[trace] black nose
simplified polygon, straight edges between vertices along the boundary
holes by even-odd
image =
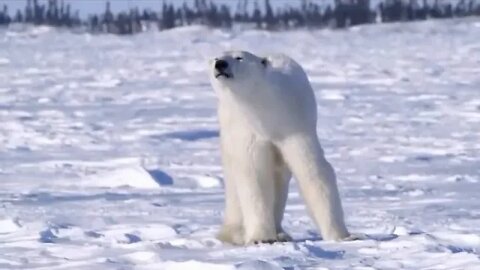
[[[224,69],[228,68],[228,62],[227,62],[223,60],[216,60],[214,68],[220,71],[226,70]]]

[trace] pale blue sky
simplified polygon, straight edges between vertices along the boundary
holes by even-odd
[[[192,5],[195,0],[110,0],[112,6],[112,10],[116,12],[120,11],[127,10],[131,7],[148,8],[160,10],[163,2],[175,3],[175,4],[180,5],[185,2]],[[82,17],[92,13],[99,13],[105,11],[105,3],[109,0],[64,0],[65,3],[70,3],[74,10],[79,10]],[[24,9],[27,0],[0,0],[0,6],[7,4],[10,10],[10,14],[13,15],[17,9]],[[295,6],[299,6],[302,0],[270,0],[273,7]],[[224,3],[231,6],[233,11],[239,0],[207,0],[207,2],[211,1],[217,3]],[[309,0],[309,1],[324,5],[333,4],[334,0]],[[450,2],[455,3],[460,0],[441,0],[438,2],[445,3]],[[380,0],[371,0],[371,5],[375,7]],[[253,4],[256,0],[249,0],[249,8],[253,8]],[[263,7],[264,0],[257,0],[261,7]],[[49,0],[37,0],[41,3],[47,3]],[[436,0],[427,0],[428,3],[432,3]],[[423,0],[418,0],[419,4],[423,2]]]
[[[160,10],[163,2],[163,0],[110,0],[113,11],[127,10],[128,8],[137,6],[141,8],[148,8]],[[74,10],[78,9],[82,16],[92,13],[98,13],[104,11],[106,0],[64,0],[65,3],[70,3]],[[23,9],[26,4],[26,0],[0,0],[0,5],[7,4],[10,10],[10,14],[12,14],[18,9]],[[270,0],[273,6],[277,7],[280,6],[298,6],[301,2],[301,0]],[[231,5],[234,9],[238,2],[237,0],[214,0],[211,2],[220,3],[225,3]],[[165,2],[175,3],[180,5],[184,2],[191,4],[193,4],[194,0],[170,0]],[[315,0],[312,2],[321,3],[332,3],[334,0]],[[258,0],[259,5],[263,7],[264,0]],[[254,0],[250,0],[249,3],[250,7],[253,7]],[[39,0],[40,3],[47,3],[49,0]]]

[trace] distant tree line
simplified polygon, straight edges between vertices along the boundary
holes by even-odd
[[[372,9],[369,0],[335,0],[333,6],[323,6],[313,1],[299,0],[299,7],[289,7],[273,9],[269,0],[255,1],[252,11],[248,6],[249,0],[238,0],[235,12],[231,12],[231,7],[223,4],[219,5],[213,1],[201,0],[195,0],[193,7],[185,4],[178,6],[165,2],[159,12],[148,9],[142,10],[134,8],[126,12],[113,13],[110,5],[107,1],[104,13],[91,15],[86,19],[81,19],[78,11],[72,11],[72,7],[61,0],[49,0],[47,4],[39,4],[39,0],[26,0],[26,6],[24,10],[17,10],[15,15],[11,16],[6,4],[0,12],[0,25],[7,25],[11,23],[28,23],[38,25],[45,25],[74,28],[82,27],[92,32],[97,33],[132,34],[154,28],[162,30],[187,25],[200,24],[212,27],[230,28],[234,25],[245,25],[261,29],[278,30],[302,27],[316,28],[325,27],[342,28],[361,24],[385,22],[390,22],[424,20],[431,18],[448,18],[480,15],[480,5],[477,0],[458,0],[455,4],[442,2],[438,0],[384,0],[376,7]],[[262,10],[260,4],[264,5]]]

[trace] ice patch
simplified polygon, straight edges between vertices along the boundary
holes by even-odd
[[[95,88],[113,88],[118,86],[123,82],[119,79],[115,79],[111,78],[110,79],[106,79],[90,82],[85,83],[84,85],[88,87]]]
[[[231,270],[238,269],[231,265],[218,264],[208,263],[192,260],[188,260],[190,261],[180,262],[171,262],[173,261],[166,262],[162,265],[161,269],[170,270],[207,270],[205,269],[212,270]],[[259,269],[257,270],[261,270],[263,269]]]
[[[8,65],[11,61],[10,60],[6,58],[1,58],[0,56],[0,66],[4,65]]]
[[[84,185],[102,187],[120,187],[125,186],[137,188],[145,188],[149,189],[154,188],[158,188],[162,185],[170,185],[173,183],[173,179],[167,174],[158,170],[149,171],[139,165],[131,165],[126,167],[114,168],[111,170],[98,173],[83,180]]]
[[[97,238],[108,240],[109,242],[113,242],[121,244],[133,244],[141,242],[154,242],[167,239],[175,238],[177,235],[176,231],[172,227],[162,224],[153,224],[145,226],[141,226],[131,225],[126,224],[124,225],[115,225],[107,227],[100,231],[95,233],[99,235]]]
[[[345,100],[346,98],[346,96],[338,91],[330,90],[323,90],[319,92],[319,96],[323,99],[326,100]]]
[[[379,157],[379,161],[387,163],[402,162],[406,160],[407,158],[404,156],[400,156],[387,155]]]
[[[126,260],[129,264],[137,265],[148,264],[160,261],[159,255],[157,253],[149,251],[139,251],[131,253],[122,256],[122,258]]]
[[[397,235],[402,236],[409,235],[409,233],[408,229],[402,226],[398,226],[394,229],[393,233]]]
[[[438,233],[432,233],[431,235],[437,239],[443,242],[458,246],[464,248],[471,248],[478,249],[479,252],[480,250],[480,236],[476,234],[463,234],[447,232],[440,232]]]
[[[173,237],[177,236],[177,234],[175,230],[171,227],[166,225],[161,224],[157,224],[153,225],[149,225],[145,227],[139,228],[133,232],[143,240],[146,241],[155,241]]]
[[[200,175],[198,176],[194,176],[193,179],[198,186],[198,187],[205,188],[217,188],[222,186],[222,181],[220,178],[212,176],[204,175]]]
[[[0,219],[0,234],[6,234],[18,231],[21,227],[21,226],[18,221],[17,221],[10,219]]]
[[[285,269],[281,267],[276,264],[269,262],[268,262],[261,260],[252,260],[254,261],[249,261],[238,264],[235,268],[235,269],[242,270],[282,270]]]
[[[479,180],[476,178],[472,176],[468,175],[452,175],[454,176],[450,176],[444,181],[450,182],[454,182],[452,183],[458,182],[462,182],[477,183]]]

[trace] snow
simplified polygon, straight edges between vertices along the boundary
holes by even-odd
[[[480,269],[480,183],[480,96],[480,20],[471,19],[363,26],[348,30],[268,32],[258,31],[228,32],[195,26],[128,37],[104,35],[75,34],[46,27],[0,29],[0,269]],[[262,52],[285,52],[304,65],[316,91],[319,115],[318,132],[327,156],[336,169],[348,227],[360,240],[339,243],[322,241],[306,211],[295,182],[291,186],[283,227],[295,238],[294,242],[237,247],[221,243],[213,237],[221,223],[223,196],[215,97],[206,73],[206,60],[224,50],[233,48]]]

